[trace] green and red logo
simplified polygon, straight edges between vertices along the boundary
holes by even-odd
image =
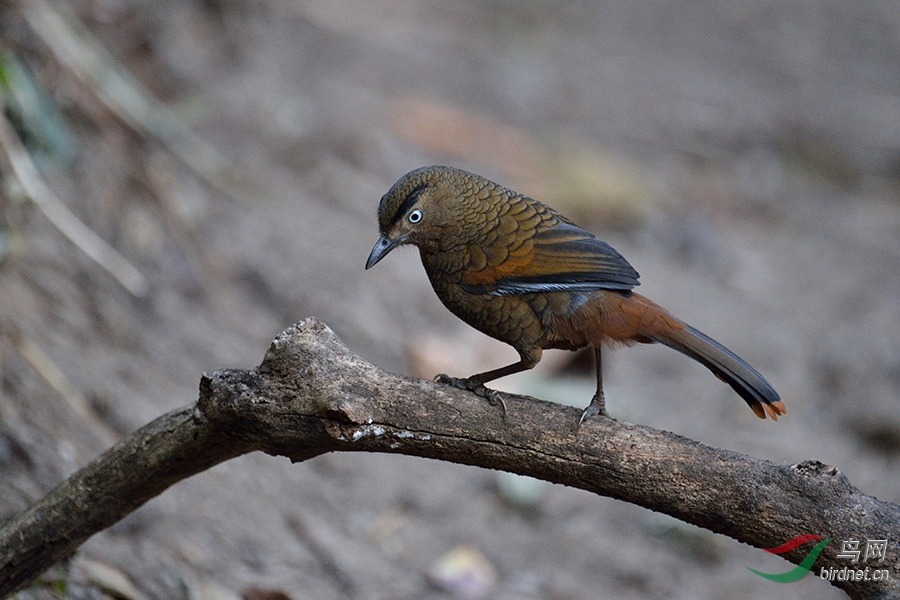
[[[799,565],[783,573],[766,573],[747,567],[750,571],[767,579],[777,582],[786,583],[798,581],[810,571],[816,559],[824,548],[834,538],[826,538],[813,534],[799,535],[776,547],[763,549],[774,554],[782,554],[790,551],[810,541],[822,540],[812,548]]]

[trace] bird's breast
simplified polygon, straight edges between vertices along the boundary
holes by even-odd
[[[584,337],[575,328],[566,326],[590,298],[590,293],[559,292],[499,295],[470,293],[460,285],[461,274],[450,277],[440,275],[432,277],[430,272],[429,278],[438,297],[451,312],[466,323],[485,334],[511,345],[522,352],[538,347],[547,348],[578,349],[586,344]]]
[[[537,341],[543,336],[543,323],[534,310],[526,296],[512,295],[475,294],[467,291],[460,284],[463,272],[449,273],[429,272],[429,278],[436,294],[443,304],[456,316],[474,328],[494,338],[507,343],[518,349],[526,350],[537,346]]]

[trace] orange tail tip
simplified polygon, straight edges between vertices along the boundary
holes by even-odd
[[[786,409],[782,401],[778,400],[770,403],[762,404],[762,406],[771,418],[776,421],[778,416],[786,414]],[[765,419],[765,415],[761,411],[756,414],[761,418]]]
[[[765,419],[767,414],[772,420],[777,421],[779,416],[786,414],[786,409],[782,401],[779,400],[766,403],[762,402],[756,402],[749,404],[754,413],[761,419]]]

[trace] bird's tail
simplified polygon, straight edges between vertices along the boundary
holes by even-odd
[[[727,383],[743,398],[758,417],[765,419],[767,413],[775,421],[779,415],[787,413],[779,395],[760,373],[731,351],[713,339],[686,324],[683,328],[661,328],[648,337],[680,352],[696,360],[708,368],[720,379]]]

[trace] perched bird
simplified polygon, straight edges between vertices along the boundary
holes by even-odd
[[[607,415],[603,391],[601,351],[604,345],[659,342],[700,362],[734,389],[758,417],[776,419],[787,411],[777,392],[754,368],[723,346],[632,289],[639,284],[637,271],[612,247],[576,225],[549,206],[479,176],[455,168],[434,166],[414,170],[400,178],[380,200],[378,218],[381,235],[364,265],[369,269],[400,244],[411,244],[418,247],[424,268],[438,297],[450,311],[477,330],[513,346],[519,352],[519,362],[462,379],[440,374],[434,380],[473,392],[507,408],[500,395],[483,384],[501,377],[530,369],[540,361],[543,349],[577,349],[591,345],[595,355],[597,389],[578,424],[591,415]]]

